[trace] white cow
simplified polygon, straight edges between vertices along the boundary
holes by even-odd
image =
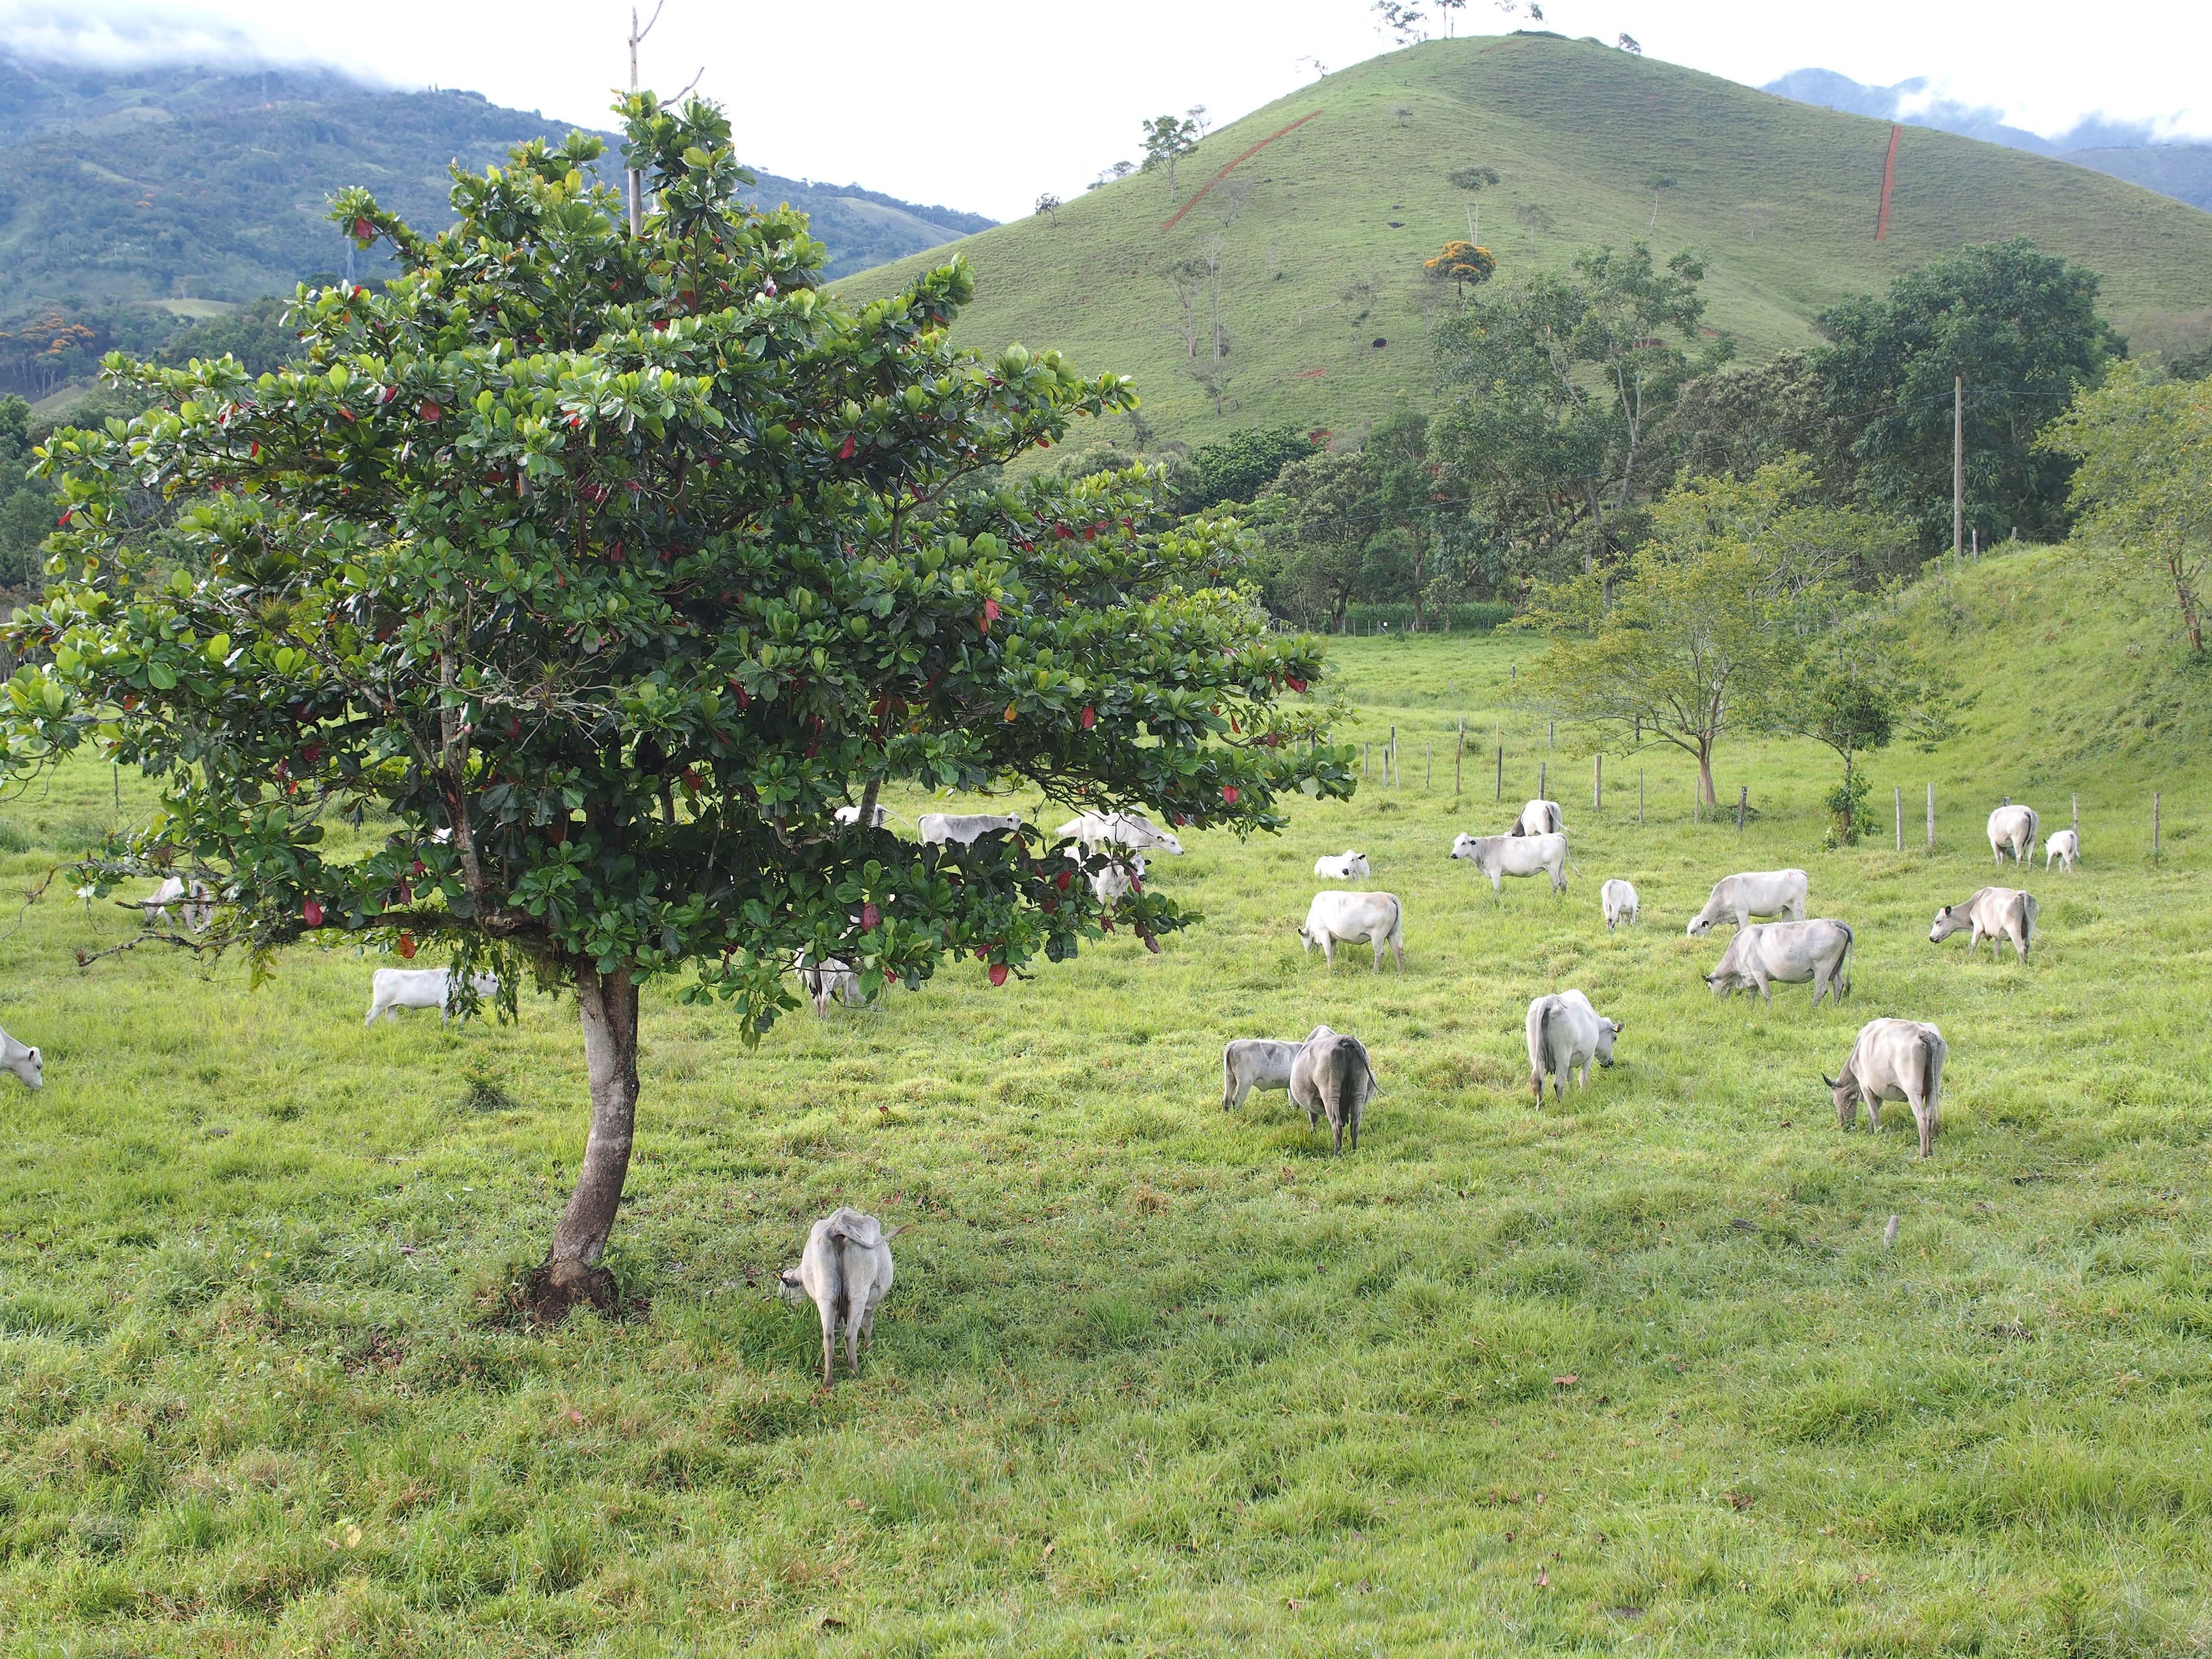
[[[862,1007],[866,1003],[859,973],[848,964],[833,957],[815,962],[803,947],[794,957],[794,970],[809,998],[813,1001],[818,1016],[827,1017],[832,1001],[841,1002],[848,1007]]]
[[[1356,892],[1327,890],[1316,894],[1300,932],[1303,945],[1308,954],[1316,945],[1323,950],[1326,963],[1333,968],[1334,944],[1370,941],[1374,953],[1374,970],[1378,972],[1386,946],[1393,954],[1400,971],[1403,972],[1402,908],[1395,896],[1386,892]]]
[[[165,878],[151,896],[136,903],[142,910],[146,925],[151,927],[157,919],[165,923],[172,921],[167,906],[179,903],[186,926],[193,931],[205,931],[210,925],[212,913],[212,895],[204,882],[196,877],[191,880],[188,887],[184,879],[173,875]]]
[[[1348,849],[1340,854],[1324,856],[1315,862],[1314,872],[1316,877],[1340,880],[1370,875],[1371,872],[1366,855],[1357,851]]]
[[[1146,861],[1140,854],[1130,854],[1127,860],[1109,862],[1104,869],[1088,878],[1095,896],[1102,904],[1112,905],[1131,891],[1142,892],[1141,883],[1146,870]]]
[[[1564,834],[1548,833],[1518,839],[1507,836],[1476,837],[1462,834],[1455,839],[1449,857],[1473,860],[1479,872],[1492,880],[1494,895],[1501,891],[1503,877],[1532,877],[1540,873],[1548,874],[1554,896],[1565,892],[1567,845]]]
[[[1948,1046],[1934,1024],[1887,1018],[1873,1020],[1863,1027],[1840,1076],[1822,1080],[1830,1086],[1841,1128],[1853,1128],[1862,1099],[1868,1108],[1871,1129],[1878,1133],[1880,1104],[1884,1098],[1902,1099],[1910,1105],[1918,1127],[1921,1158],[1930,1157],[1938,1125],[1940,1090]]]
[[[844,1331],[849,1370],[857,1376],[859,1345],[864,1338],[872,1343],[874,1314],[893,1283],[894,1269],[889,1242],[901,1229],[884,1230],[874,1217],[842,1206],[813,1224],[799,1267],[782,1272],[778,1293],[785,1300],[794,1304],[811,1299],[817,1307],[823,1331],[823,1382],[825,1389],[833,1386],[833,1360],[838,1329]]]
[[[925,812],[917,822],[921,843],[971,845],[986,834],[1018,831],[1020,823],[1019,815],[954,815]]]
[[[2078,833],[2071,830],[2053,832],[2045,842],[2046,872],[2055,857],[2070,873],[2079,856]]]
[[[1632,884],[1622,878],[1607,879],[1601,886],[1600,896],[1602,914],[1609,932],[1620,925],[1634,925],[1638,917],[1638,896]]]
[[[1359,1041],[1324,1026],[1316,1027],[1296,1053],[1289,1087],[1293,1106],[1309,1112],[1310,1132],[1325,1115],[1334,1129],[1335,1153],[1342,1154],[1348,1128],[1352,1152],[1356,1152],[1365,1103],[1380,1089],[1366,1051]]]
[[[853,826],[860,823],[861,805],[855,804],[837,807],[833,813],[834,821],[842,826]],[[872,827],[879,829],[886,827],[890,815],[888,807],[879,804],[873,810],[871,822]]]
[[[28,1088],[36,1091],[43,1086],[42,1056],[39,1046],[26,1046],[3,1031],[0,1031],[0,1069],[13,1073]]]
[[[1266,1039],[1237,1039],[1226,1043],[1223,1053],[1224,1077],[1223,1109],[1229,1110],[1240,1106],[1253,1090],[1289,1089],[1295,1060],[1303,1046],[1302,1042]]]
[[[1687,925],[1686,934],[1692,937],[1702,936],[1722,920],[1732,920],[1740,932],[1753,916],[1778,916],[1787,914],[1792,921],[1802,922],[1809,889],[1808,876],[1801,869],[1789,869],[1773,872],[1738,873],[1726,877],[1714,885],[1703,908]]]
[[[1579,988],[1540,997],[1531,1001],[1525,1021],[1534,1098],[1540,1103],[1547,1073],[1553,1076],[1555,1099],[1563,1099],[1565,1078],[1571,1072],[1579,1072],[1578,1086],[1586,1089],[1589,1064],[1593,1058],[1602,1068],[1612,1066],[1614,1038],[1625,1029],[1620,1022],[1598,1015]]]
[[[373,1024],[380,1015],[395,1020],[400,1008],[438,1008],[443,1023],[448,1022],[453,984],[450,968],[430,969],[379,969],[373,974],[373,999],[364,1024]],[[495,974],[482,973],[472,975],[471,982],[480,1000],[496,996],[500,984]]]
[[[1990,886],[1978,890],[1961,904],[1945,907],[1937,913],[1929,936],[1930,943],[1940,943],[1958,931],[1970,930],[1970,956],[1985,938],[1991,943],[1993,961],[1999,958],[2001,940],[2008,939],[2014,945],[2020,961],[2025,963],[2033,944],[2039,909],[2035,898],[2025,890]]]
[[[1771,1006],[1771,984],[1813,982],[1813,1006],[1816,1008],[1824,994],[1839,1004],[1849,994],[1853,934],[1847,925],[1830,919],[1746,925],[1735,934],[1714,971],[1704,976],[1717,998],[1741,989],[1756,991]]]
[[[1078,841],[1086,848],[1116,845],[1140,850],[1162,852],[1176,857],[1182,855],[1184,849],[1175,835],[1152,823],[1141,813],[1124,811],[1106,814],[1086,812],[1059,827],[1057,839]]]
[[[2039,819],[2033,809],[2024,805],[2006,805],[1991,812],[1987,823],[1987,833],[1995,863],[2002,864],[2008,846],[2011,849],[2016,864],[2022,864],[2033,853],[2038,839]]]
[[[1513,827],[1506,833],[1512,837],[1534,836],[1550,834],[1564,834],[1563,815],[1558,802],[1541,799],[1531,799],[1526,803]]]

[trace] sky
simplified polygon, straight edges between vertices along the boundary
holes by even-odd
[[[1204,104],[1215,121],[1232,119],[1314,78],[1388,49],[1364,0],[973,0],[963,8],[888,0],[797,4],[746,0],[670,0],[640,52],[643,82],[666,94],[692,80],[729,110],[742,158],[762,169],[1009,218],[1029,212],[1040,192],[1072,196],[1116,159],[1135,158],[1142,119]],[[2053,136],[2091,113],[2148,124],[2161,136],[2212,137],[2212,4],[2204,0],[2120,0],[2093,15],[2052,0],[1852,0],[1850,4],[1759,0],[1548,0],[1543,27],[1612,42],[1625,31],[1656,57],[1757,86],[1797,67],[1824,67],[1874,85],[1929,76],[1932,93],[2002,110],[2009,124]],[[628,82],[629,0],[374,0],[370,6],[253,0],[0,0],[0,40],[24,54],[137,62],[234,57],[337,64],[396,86],[458,86],[555,119],[605,127],[611,88]],[[1489,0],[1466,0],[1456,30],[1464,35],[1533,25]]]

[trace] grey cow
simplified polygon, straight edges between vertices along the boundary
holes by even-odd
[[[1289,1089],[1295,1061],[1304,1045],[1297,1042],[1267,1039],[1237,1039],[1226,1043],[1223,1054],[1224,1080],[1223,1109],[1228,1110],[1240,1106],[1253,1090]]]
[[[1847,925],[1830,919],[1746,925],[1734,938],[1714,971],[1704,976],[1717,996],[1725,996],[1738,989],[1754,990],[1771,1006],[1771,983],[1813,983],[1813,1006],[1816,1007],[1825,994],[1838,1003],[1849,995],[1853,934]]]
[[[2025,890],[1998,887],[1981,888],[1961,904],[1945,907],[1937,912],[1929,935],[1930,943],[1939,943],[1959,931],[1971,930],[1970,955],[1985,938],[1990,942],[1993,961],[2000,957],[2000,940],[2008,939],[2014,945],[2020,962],[2025,963],[2033,944],[2039,909],[2035,898]]]
[[[1316,1027],[1300,1048],[1292,1066],[1290,1091],[1293,1105],[1308,1112],[1310,1130],[1326,1115],[1334,1133],[1334,1152],[1342,1154],[1347,1128],[1355,1153],[1366,1101],[1380,1088],[1366,1051],[1359,1041],[1324,1026]]]
[[[1830,1087],[1841,1128],[1853,1128],[1862,1099],[1869,1109],[1870,1127],[1878,1133],[1880,1103],[1885,1098],[1903,1099],[1911,1109],[1918,1128],[1921,1158],[1931,1157],[1938,1121],[1942,1078],[1948,1046],[1934,1024],[1887,1018],[1869,1021],[1861,1030],[1839,1078],[1822,1079]]]
[[[874,1217],[842,1206],[812,1225],[799,1266],[782,1272],[777,1293],[786,1301],[795,1304],[811,1299],[817,1310],[823,1331],[823,1382],[825,1389],[833,1386],[833,1358],[838,1329],[844,1331],[849,1370],[857,1376],[859,1346],[863,1338],[872,1341],[873,1315],[893,1282],[893,1261],[888,1242],[900,1229],[884,1230]]]

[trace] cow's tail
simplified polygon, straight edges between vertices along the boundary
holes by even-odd
[[[1845,933],[1845,946],[1838,969],[1837,981],[1840,987],[1839,1000],[1848,997],[1850,990],[1850,966],[1856,938],[1848,924],[1838,922]]]
[[[2022,896],[2023,941],[2031,949],[2033,945],[2039,908],[2033,895],[2023,892]]]
[[[1548,1036],[1548,1029],[1554,1009],[1554,1003],[1547,996],[1540,1005],[1534,1030],[1530,1036],[1530,1057],[1532,1071],[1532,1086],[1536,1098],[1540,1103],[1544,1080],[1551,1056]]]
[[[1924,1030],[1920,1038],[1923,1056],[1925,1098],[1932,1139],[1934,1131],[1940,1124],[1939,1104],[1942,1070],[1946,1050],[1942,1040]]]
[[[1388,941],[1395,952],[1402,959],[1403,943],[1402,928],[1402,903],[1394,894],[1392,897],[1393,915],[1388,937]]]

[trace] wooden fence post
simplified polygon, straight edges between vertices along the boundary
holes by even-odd
[[[1931,781],[1927,786],[1926,807],[1926,836],[1927,850],[1932,854],[1936,848],[1936,811],[1933,785]]]
[[[1740,786],[1740,794],[1737,830],[1741,833],[1745,827],[1747,807],[1747,786]]]
[[[1547,762],[1540,762],[1540,774],[1539,799],[1548,799],[1547,775]]]
[[[1896,849],[1901,853],[1903,845],[1902,813],[1902,795],[1901,786],[1896,786],[1895,790],[1895,825]]]
[[[1370,744],[1363,741],[1362,749],[1361,770],[1361,778],[1364,782],[1367,780],[1369,774]]]
[[[1497,767],[1494,799],[1502,803],[1503,751],[1502,732],[1497,747]]]

